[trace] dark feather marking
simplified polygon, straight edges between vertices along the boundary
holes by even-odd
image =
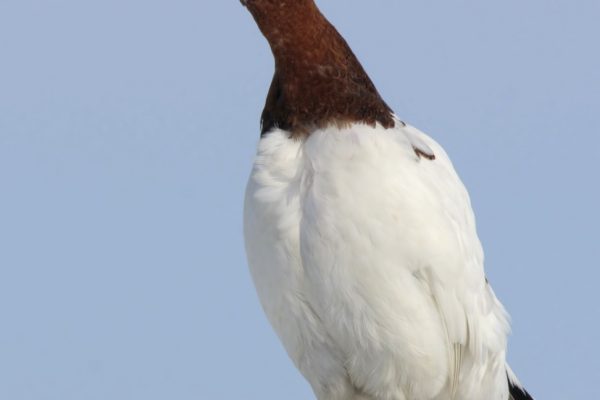
[[[417,148],[413,147],[413,149],[417,155],[417,156],[427,158],[425,159],[431,160],[435,160],[435,158],[436,158],[434,154],[430,154],[426,153],[421,150]]]
[[[534,400],[532,396],[523,388],[523,389],[513,384],[509,379],[508,381],[509,385],[510,400]]]

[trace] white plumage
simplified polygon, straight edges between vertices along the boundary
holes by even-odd
[[[482,253],[468,194],[443,149],[432,139],[415,128],[398,122],[391,130],[359,123],[342,128],[333,126],[313,132],[303,139],[290,139],[290,133],[276,128],[261,138],[245,197],[244,230],[249,264],[262,306],[293,361],[312,386],[319,400],[507,400],[509,396],[505,350],[509,325],[505,311],[485,279]],[[435,154],[435,161],[419,157],[414,149],[426,154]]]
[[[428,136],[399,120],[381,96],[344,39],[318,9],[313,0],[242,0],[270,45],[275,61],[275,72],[261,117],[261,141],[246,191],[244,225],[248,260],[262,305],[293,361],[310,383],[319,400],[533,400],[520,385],[504,359],[509,328],[508,317],[484,276],[483,255],[468,194],[443,149]]]

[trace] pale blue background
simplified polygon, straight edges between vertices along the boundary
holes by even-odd
[[[0,0],[0,400],[312,399],[311,391],[292,366],[260,310],[245,264],[241,227],[243,191],[258,137],[258,119],[274,65],[267,45],[239,1],[169,0]],[[527,387],[541,399],[591,399],[600,397],[599,211],[600,105],[600,2],[580,0],[476,1],[320,0],[320,6],[349,41],[384,96],[401,117],[433,135],[445,146],[470,190],[487,259],[487,271],[496,291],[514,317],[509,359]]]

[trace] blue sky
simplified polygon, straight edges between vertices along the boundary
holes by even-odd
[[[310,389],[292,366],[260,310],[246,266],[241,229],[243,193],[259,133],[258,119],[274,67],[270,52],[250,16],[237,1],[148,1],[2,0],[0,12],[0,398],[14,400],[311,399]],[[541,399],[598,398],[600,373],[599,247],[600,71],[600,2],[583,0],[476,2],[320,0],[319,5],[352,46],[388,103],[402,118],[430,134],[446,147],[471,194],[486,255],[486,271],[497,293],[511,313],[514,322],[508,358],[527,387]]]

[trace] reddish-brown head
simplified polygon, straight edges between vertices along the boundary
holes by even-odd
[[[270,44],[275,60],[275,73],[262,116],[262,132],[266,133],[274,127],[288,130],[296,137],[305,136],[315,129],[334,124],[340,126],[356,122],[374,125],[378,123],[387,128],[395,126],[392,111],[381,98],[373,84],[345,41],[337,31],[325,18],[312,0],[241,0],[253,16],[259,28]]]

